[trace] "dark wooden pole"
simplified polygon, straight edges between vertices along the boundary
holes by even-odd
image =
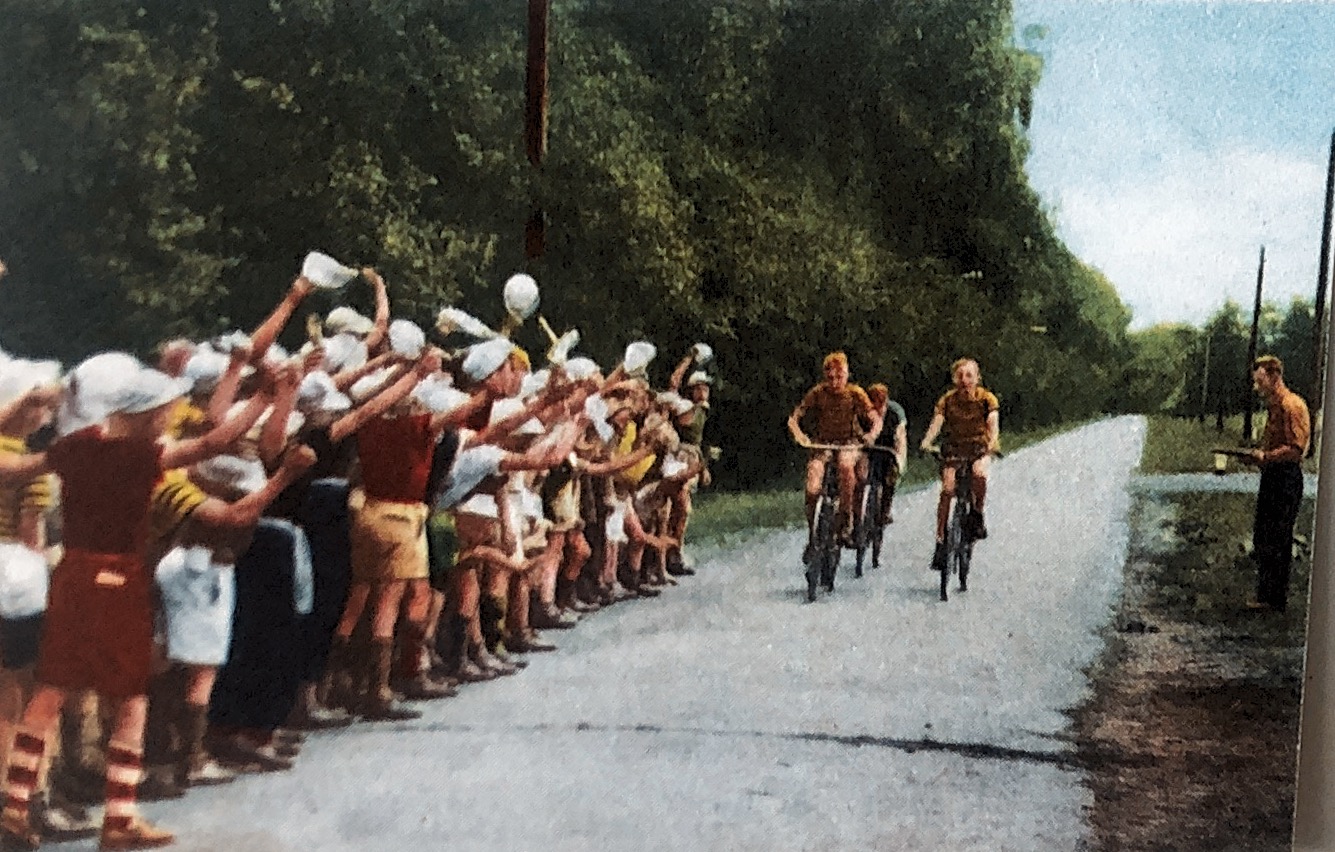
[[[1323,379],[1326,343],[1325,324],[1325,309],[1331,263],[1332,208],[1335,203],[1335,131],[1332,135],[1328,167],[1317,288],[1314,306],[1312,381],[1310,394],[1311,410],[1315,413],[1321,410],[1323,394]],[[1309,455],[1315,448],[1316,442],[1312,442],[1309,448]]]
[[[1250,445],[1253,439],[1252,422],[1254,405],[1252,387],[1252,365],[1257,357],[1257,353],[1265,261],[1265,249],[1262,245],[1260,252],[1255,295],[1253,316],[1248,349],[1245,380],[1246,391],[1245,396],[1243,435],[1243,443]]]
[[[547,150],[548,120],[548,44],[549,0],[528,0],[528,41],[526,75],[525,146],[528,159],[535,169],[540,170]],[[525,257],[529,262],[541,258],[545,250],[545,215],[539,199],[534,198],[530,215],[525,227]]]

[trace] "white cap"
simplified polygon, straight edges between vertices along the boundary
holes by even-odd
[[[580,332],[576,329],[570,329],[560,336],[552,346],[548,355],[550,363],[557,365],[562,365],[567,361],[570,353],[580,340]]]
[[[505,283],[503,290],[503,299],[507,312],[520,319],[527,319],[536,311],[539,304],[539,292],[537,282],[533,277],[522,273],[511,276]]]
[[[475,338],[483,340],[494,338],[499,336],[497,332],[493,330],[480,320],[464,311],[453,307],[444,307],[437,316],[437,330],[441,333],[447,335],[456,330]]]
[[[511,397],[494,401],[491,410],[489,423],[494,424],[523,410],[526,404],[519,398]],[[539,435],[544,434],[546,430],[540,421],[535,418],[530,418],[514,430],[512,434],[523,435]]]
[[[34,361],[19,359],[13,359],[0,364],[0,405],[11,402],[39,387],[55,383],[60,377],[60,364],[54,361]]]
[[[245,494],[251,494],[263,488],[267,483],[267,476],[262,462],[257,459],[249,459],[232,455],[217,455],[193,465],[190,470],[190,478],[200,485],[211,485],[236,491]]]
[[[645,341],[637,341],[628,345],[623,356],[623,365],[626,371],[633,375],[641,373],[645,370],[656,354],[656,349],[653,344]]]
[[[388,334],[391,349],[397,354],[407,358],[414,359],[420,355],[426,344],[426,337],[424,332],[416,323],[406,319],[396,319],[389,325]]]
[[[265,352],[264,361],[269,364],[278,365],[288,360],[290,356],[284,347],[277,343],[272,343]]]
[[[230,362],[229,356],[208,346],[201,345],[195,349],[194,353],[186,363],[181,377],[191,382],[193,392],[207,392],[215,386],[225,372]]]
[[[122,352],[107,352],[92,356],[75,367],[64,379],[65,393],[57,416],[58,434],[66,435],[101,422],[106,419],[111,410],[110,400],[145,367],[135,358]]]
[[[250,347],[252,340],[248,334],[239,330],[232,330],[218,337],[213,343],[213,347],[222,353],[230,355],[233,350],[242,347]]]
[[[463,373],[476,382],[483,381],[496,372],[506,361],[513,349],[513,345],[505,338],[497,338],[470,346],[462,364]]]
[[[323,366],[326,371],[334,373],[346,370],[354,370],[364,365],[368,359],[366,344],[356,336],[345,332],[326,337],[321,344],[324,355]]]
[[[344,287],[360,274],[357,270],[343,265],[330,256],[317,251],[312,251],[305,256],[300,274],[317,287],[324,289],[338,289]]]
[[[358,336],[367,336],[375,329],[374,321],[351,308],[346,306],[340,306],[333,309],[328,315],[325,321],[325,333],[334,335],[346,332]]]
[[[696,364],[703,366],[711,362],[714,356],[713,350],[708,344],[702,343],[695,343],[691,351]]]
[[[574,381],[581,381],[589,379],[596,375],[600,369],[596,363],[589,358],[577,357],[566,362],[564,369],[567,376]]]
[[[453,387],[450,378],[442,374],[433,374],[421,380],[415,387],[411,395],[433,414],[440,414],[454,411],[470,400],[469,395]]]
[[[690,387],[699,384],[712,385],[713,381],[711,377],[707,375],[704,371],[695,371],[688,378],[685,387]]]
[[[586,399],[583,411],[589,418],[600,439],[605,442],[610,440],[613,435],[613,429],[607,421],[609,413],[609,408],[605,399],[599,395],[595,394]]]
[[[314,371],[304,377],[298,389],[296,405],[301,411],[309,413],[322,412],[339,412],[348,410],[351,406],[351,400],[338,390],[331,377],[323,371]]]
[[[174,402],[187,394],[190,388],[189,381],[172,377],[155,369],[141,366],[139,373],[108,397],[107,402],[110,413],[134,414],[148,412]]]
[[[295,410],[290,413],[284,426],[284,436],[288,439],[292,438],[301,428],[305,421],[304,415]],[[247,435],[250,440],[258,440],[274,410],[272,406],[263,412],[253,425]],[[247,405],[247,401],[237,401],[227,414],[229,418]]]
[[[521,399],[529,399],[545,388],[550,380],[551,374],[550,370],[544,369],[534,373],[526,374],[522,380],[519,395]]]
[[[663,461],[660,468],[663,476],[668,477],[675,476],[685,471],[689,467],[687,463],[672,456],[667,456]]]
[[[690,401],[671,391],[660,393],[656,398],[656,402],[660,405],[667,407],[676,415],[681,415],[690,411],[694,408],[694,404]]]
[[[348,394],[354,402],[361,403],[365,401],[379,390],[390,373],[389,368],[382,368],[364,376],[356,381],[349,390]]]

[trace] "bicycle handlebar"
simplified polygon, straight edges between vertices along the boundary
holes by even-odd
[[[920,452],[925,455],[933,457],[944,463],[951,463],[970,462],[988,456],[994,456],[999,459],[1004,458],[1004,454],[999,450],[989,450],[977,456],[944,456],[940,447],[930,447],[926,449],[920,449]]]
[[[806,449],[839,451],[848,450],[876,451],[893,453],[895,448],[876,445],[868,445],[860,443],[854,444],[835,444],[799,443],[799,446]]]

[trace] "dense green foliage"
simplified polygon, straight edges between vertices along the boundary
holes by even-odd
[[[612,363],[628,340],[642,335],[660,344],[659,381],[692,341],[712,343],[721,376],[710,437],[728,449],[719,484],[753,485],[772,480],[792,451],[781,424],[831,348],[847,348],[858,382],[887,381],[919,432],[956,356],[975,354],[1011,426],[1068,421],[1120,406],[1129,314],[1108,281],[1064,248],[1024,175],[1025,127],[1042,63],[1018,45],[1007,0],[955,0],[894,4],[864,0],[557,0],[552,13],[550,154],[540,174],[522,156],[525,3],[472,0],[201,0],[193,3],[0,0],[8,39],[0,60],[1,255],[8,263],[0,345],[69,359],[100,347],[145,348],[170,331],[204,332],[252,322],[281,292],[308,248],[382,269],[398,312],[427,322],[443,303],[459,301],[490,321],[497,319],[499,282],[523,265],[522,226],[536,201],[549,217],[548,252],[534,267],[553,326],[581,326],[591,355]],[[1152,382],[1139,390],[1135,406],[1157,406]],[[536,332],[524,329],[520,341],[541,349]]]

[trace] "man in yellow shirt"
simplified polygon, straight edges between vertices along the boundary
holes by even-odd
[[[851,447],[840,451],[814,450],[808,460],[805,494],[808,529],[812,529],[816,504],[821,492],[827,463],[835,456],[839,474],[839,503],[836,526],[843,541],[851,539],[853,497],[857,480],[856,466],[862,455],[860,445],[872,443],[879,434],[882,426],[882,416],[860,386],[849,382],[849,365],[845,352],[832,352],[823,361],[825,381],[809,390],[790,416],[787,424],[791,435],[800,446],[808,447],[812,444],[837,444]],[[807,413],[815,417],[815,432],[810,439],[801,427],[801,421]],[[862,422],[869,422],[871,427],[863,431]]]
[[[996,396],[981,386],[979,365],[973,358],[961,358],[952,365],[954,387],[937,401],[933,418],[921,443],[922,450],[928,450],[944,428],[943,457],[972,458],[972,491],[976,510],[973,538],[982,539],[988,537],[983,514],[987,486],[990,454],[999,448],[999,404]],[[942,485],[938,503],[935,550],[932,567],[940,571],[946,563],[945,536],[951,501],[955,495],[955,467],[946,464],[942,469]]]

